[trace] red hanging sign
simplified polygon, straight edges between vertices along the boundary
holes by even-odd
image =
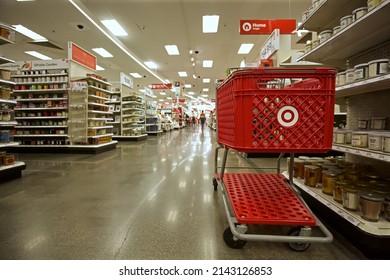
[[[240,35],[267,34],[271,34],[275,29],[279,29],[281,34],[291,34],[296,28],[296,19],[285,19],[283,20],[240,20]]]
[[[168,84],[152,84],[151,87],[152,90],[163,89],[172,89],[172,84],[170,83]]]
[[[96,57],[72,42],[68,42],[68,53],[69,59],[77,62],[86,67],[91,69],[95,71],[96,69],[97,60]]]

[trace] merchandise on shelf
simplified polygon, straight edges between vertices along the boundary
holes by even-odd
[[[359,207],[359,200],[362,196],[375,198],[375,201],[380,201],[384,203],[386,198],[390,198],[390,178],[383,178],[373,172],[373,167],[362,163],[355,163],[347,161],[344,157],[327,157],[323,158],[317,157],[301,157],[294,160],[294,165],[293,176],[304,185],[312,189],[317,189],[327,196],[332,197],[335,202],[342,206],[347,210],[352,212],[365,218],[364,208]],[[378,212],[378,219],[370,220],[374,222],[379,221],[379,217],[385,221],[384,213]],[[301,165],[303,172],[297,167]],[[289,166],[289,157],[287,160],[287,166]]]
[[[128,95],[122,97],[121,120],[121,126],[122,136],[139,136],[145,134],[145,107],[144,98],[133,92]]]
[[[111,100],[111,92],[110,88],[112,85],[108,83],[106,79],[98,75],[94,74],[87,74],[87,77],[83,79],[88,85],[88,98],[86,110],[87,110],[87,144],[92,145],[98,145],[108,143],[112,141],[113,132],[112,132],[113,126],[106,123],[108,122],[112,122],[113,118],[113,112],[109,110],[111,106],[106,104],[106,102]]]
[[[299,60],[318,62],[337,67],[339,71],[336,81],[336,98],[342,102],[345,97],[349,100],[345,102],[347,109],[346,130],[335,129],[333,136],[333,150],[345,153],[347,161],[353,165],[363,167],[357,171],[350,166],[346,170],[345,176],[339,177],[336,186],[332,187],[332,196],[324,194],[319,188],[308,187],[299,179],[293,181],[311,197],[317,208],[323,210],[324,214],[334,220],[339,230],[365,252],[375,255],[389,255],[382,249],[388,245],[390,235],[388,219],[385,214],[389,208],[386,197],[390,194],[388,174],[390,159],[389,149],[386,145],[390,146],[389,127],[387,121],[390,116],[387,107],[382,105],[390,102],[389,95],[385,92],[390,89],[390,76],[389,72],[390,44],[390,1],[365,1],[343,0],[331,4],[326,2],[318,7],[316,11],[306,17],[300,27],[316,32],[330,29],[342,24],[330,38],[301,56]],[[339,189],[342,189],[342,201],[340,204]],[[370,171],[365,167],[370,163]],[[383,206],[385,210],[383,214],[380,210]],[[372,172],[377,174],[371,177]],[[334,189],[339,192],[334,194]]]

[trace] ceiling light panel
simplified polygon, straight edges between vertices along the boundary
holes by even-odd
[[[254,45],[255,44],[247,43],[242,43],[238,51],[238,54],[249,54],[252,49]]]
[[[209,88],[203,88],[203,92],[209,92]]]
[[[204,33],[216,33],[218,30],[219,16],[217,15],[205,15],[207,16],[203,16],[202,25],[203,34]]]
[[[124,29],[115,19],[110,19],[112,20],[101,20],[102,24],[108,29],[116,36],[128,36],[128,34]]]
[[[181,77],[187,77],[187,75],[188,77],[187,72],[183,71],[179,72],[178,71],[178,75]]]
[[[53,59],[49,57],[38,52],[34,51],[25,51],[25,53],[40,59],[45,60],[51,60]]]
[[[22,25],[13,25],[13,26],[15,30],[16,31],[30,38],[35,41],[48,41],[46,38],[35,32],[27,28]]]
[[[157,69],[157,64],[151,61],[147,61],[143,63],[148,67],[152,69]]]
[[[210,81],[210,78],[203,78],[203,83],[210,83],[211,79]]]
[[[213,60],[203,60],[203,67],[206,68],[211,68],[213,65]]]
[[[191,88],[193,86],[190,84],[185,84],[184,87],[187,88]]]
[[[98,65],[96,65],[96,70],[99,71],[103,71],[106,69]]]
[[[142,76],[138,73],[130,73],[131,76],[135,78],[142,78]]]
[[[103,48],[93,48],[92,50],[97,53],[101,56],[105,58],[112,57],[113,57],[113,55]]]
[[[178,49],[177,45],[165,45],[165,48],[168,54],[171,55],[180,55],[180,53]]]

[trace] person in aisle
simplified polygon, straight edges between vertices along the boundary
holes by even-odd
[[[192,126],[195,126],[196,120],[195,116],[193,114],[192,119]]]
[[[201,123],[201,127],[203,131],[204,128],[204,125],[206,120],[206,116],[203,110],[202,111],[199,118]]]

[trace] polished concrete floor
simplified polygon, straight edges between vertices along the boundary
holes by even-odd
[[[21,178],[0,184],[0,259],[102,259],[106,260],[121,259],[197,259],[202,260],[221,259],[272,259],[276,260],[291,259],[362,259],[361,255],[342,239],[337,238],[330,244],[313,244],[305,252],[294,252],[284,243],[260,242],[248,242],[243,249],[231,249],[223,242],[222,233],[228,225],[220,191],[214,192],[212,185],[215,141],[215,133],[207,128],[203,132],[198,128],[189,127],[157,136],[149,136],[147,140],[140,142],[120,142],[116,149],[95,155],[75,154],[18,154],[19,159],[28,165]],[[233,152],[229,156],[229,166],[274,165],[275,160],[255,159],[246,159]]]

